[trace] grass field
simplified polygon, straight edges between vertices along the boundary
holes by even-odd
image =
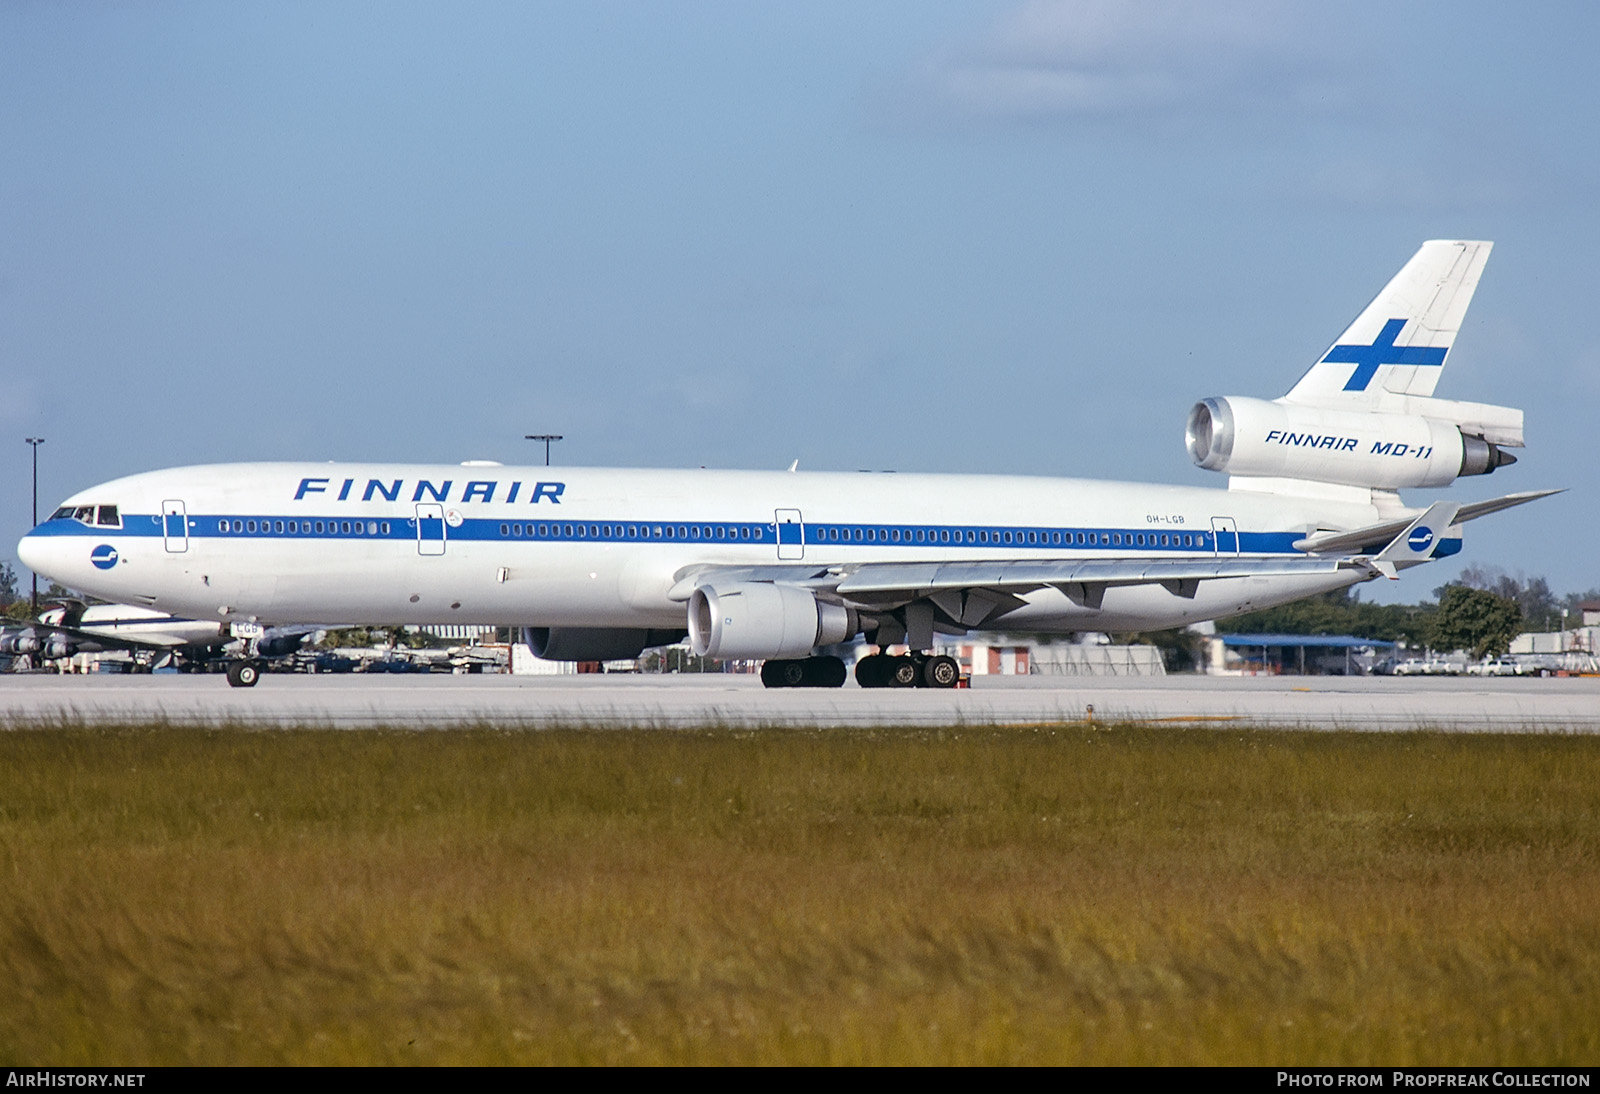
[[[1063,725],[1005,729],[776,731],[272,731],[61,727],[0,732],[0,1064],[348,1063],[764,1063],[1593,1064],[1600,1060],[1600,741],[1590,736],[1317,733]]]

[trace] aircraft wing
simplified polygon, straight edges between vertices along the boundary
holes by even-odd
[[[1440,501],[1416,516],[1346,532],[1323,533],[1295,543],[1308,557],[1232,557],[1189,559],[1116,558],[910,562],[895,561],[832,565],[795,563],[742,567],[695,566],[679,572],[668,598],[687,602],[699,586],[766,582],[803,588],[819,599],[864,611],[889,612],[919,601],[929,601],[946,622],[966,629],[984,626],[1022,605],[1023,594],[1054,587],[1079,606],[1100,609],[1106,588],[1158,584],[1173,595],[1192,600],[1202,581],[1248,578],[1302,577],[1356,570],[1363,579],[1396,575],[1397,570],[1432,559],[1446,528],[1560,491],[1537,491],[1464,505]]]
[[[1411,525],[1413,518],[1407,517],[1346,531],[1318,532],[1294,543],[1294,547],[1309,554],[1348,553],[1354,551],[1380,550]],[[1518,493],[1484,501],[1461,505],[1453,520],[1455,525],[1559,493],[1564,490],[1544,490]]]
[[[696,587],[704,584],[766,582],[800,586],[825,599],[865,610],[889,611],[918,600],[929,599],[951,623],[976,628],[1022,605],[1021,594],[1054,586],[1076,603],[1098,609],[1107,587],[1160,584],[1179,597],[1193,598],[1200,581],[1244,577],[1303,576],[1352,569],[1379,572],[1368,559],[1346,557],[1292,558],[1147,559],[1143,558],[933,562],[885,562],[823,567],[796,564],[752,567],[703,567],[683,573],[669,594],[672,600],[687,601]]]
[[[222,635],[212,642],[196,643],[179,635],[150,632],[142,634],[138,638],[120,636],[107,629],[83,629],[67,625],[35,621],[28,626],[36,632],[63,636],[83,646],[88,653],[97,650],[124,650],[128,651],[161,650],[220,645],[230,640]]]
[[[6,628],[0,635],[0,651],[13,654],[41,652],[50,636],[58,636],[69,641],[74,652],[100,652],[113,650],[136,651],[172,648],[184,644],[177,641],[142,640],[125,639],[109,634],[86,631],[63,625],[34,621],[27,624]]]

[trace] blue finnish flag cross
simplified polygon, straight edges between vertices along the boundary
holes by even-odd
[[[1386,364],[1403,365],[1443,366],[1447,351],[1447,347],[1395,347],[1394,342],[1406,324],[1407,319],[1395,318],[1387,321],[1372,345],[1335,345],[1323,359],[1323,363],[1351,363],[1357,366],[1345,386],[1344,391],[1365,391],[1380,365]]]

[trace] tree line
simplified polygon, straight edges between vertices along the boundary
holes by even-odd
[[[1544,578],[1513,576],[1496,567],[1469,566],[1453,581],[1433,590],[1434,601],[1407,605],[1382,605],[1361,601],[1358,589],[1347,589],[1216,622],[1219,634],[1276,633],[1303,635],[1348,635],[1446,650],[1465,649],[1475,657],[1496,656],[1505,653],[1516,636],[1526,630],[1551,631],[1562,627],[1562,608],[1568,609],[1568,624],[1576,627],[1581,619],[1577,606],[1583,601],[1600,599],[1600,588],[1557,598]]]

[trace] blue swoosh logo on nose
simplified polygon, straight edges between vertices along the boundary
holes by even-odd
[[[117,564],[119,556],[114,546],[107,544],[103,544],[94,548],[90,555],[90,559],[93,565],[102,570],[108,570]]]

